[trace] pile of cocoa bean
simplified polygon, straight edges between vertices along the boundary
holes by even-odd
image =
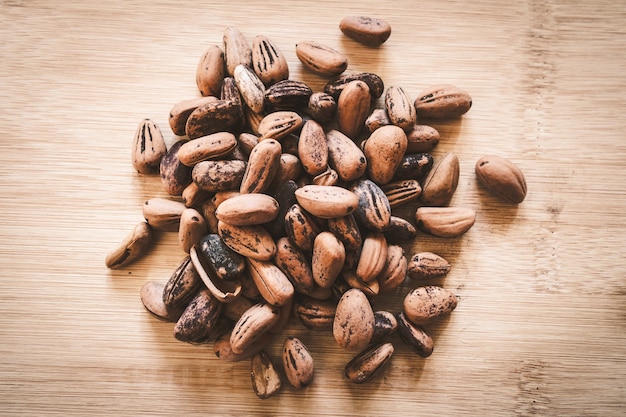
[[[473,226],[476,216],[473,208],[448,206],[459,182],[459,159],[452,151],[435,160],[429,152],[440,142],[439,132],[425,121],[457,119],[471,109],[472,99],[467,92],[453,85],[436,85],[424,89],[414,100],[399,86],[385,86],[382,78],[371,72],[349,71],[345,54],[313,41],[299,41],[294,50],[305,69],[328,79],[323,91],[313,91],[306,82],[290,79],[286,57],[268,36],[258,35],[250,42],[235,26],[224,29],[223,43],[209,46],[197,65],[196,81],[200,96],[174,103],[167,121],[177,140],[168,150],[161,130],[150,118],[141,121],[134,137],[131,162],[139,174],[158,176],[169,198],[155,197],[145,202],[142,212],[145,219],[106,257],[107,268],[124,268],[149,252],[157,230],[178,233],[182,260],[166,283],[147,281],[139,293],[145,308],[160,319],[174,323],[174,338],[186,343],[212,343],[216,356],[226,361],[251,361],[252,388],[260,399],[279,392],[284,376],[296,390],[313,383],[315,358],[299,338],[280,335],[291,319],[299,321],[305,331],[331,331],[339,347],[355,354],[338,374],[356,383],[364,383],[386,366],[395,351],[389,336],[395,333],[422,358],[432,354],[434,345],[426,326],[456,309],[457,296],[441,286],[423,284],[428,279],[446,276],[452,265],[433,252],[405,253],[419,232],[447,239],[461,236]],[[488,191],[515,205],[527,195],[523,172],[510,160],[497,156],[485,156],[475,163],[476,178]],[[359,16],[343,18],[338,27],[346,36],[371,47],[378,47],[390,37],[391,27],[380,19]],[[403,296],[403,311],[373,311],[371,300],[381,294]],[[282,371],[267,352],[268,344],[283,336]],[[416,205],[411,219],[395,215],[397,206]]]

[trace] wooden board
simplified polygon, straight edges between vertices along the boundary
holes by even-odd
[[[106,1],[62,2],[7,0],[0,1],[0,103],[0,188],[0,409],[3,415],[446,415],[622,415],[626,404],[626,321],[624,249],[626,225],[626,126],[624,94],[626,87],[626,9],[621,1],[422,1],[266,2]],[[161,234],[151,254],[125,270],[107,271],[103,258],[141,218],[141,204],[150,197],[165,196],[157,177],[137,175],[130,164],[130,145],[137,125],[146,116],[158,122],[170,144],[175,138],[167,126],[168,112],[175,102],[196,96],[195,67],[206,46],[221,43],[224,28],[235,25],[251,40],[257,33],[272,37],[288,58],[292,78],[303,80],[319,91],[327,81],[304,70],[295,55],[295,42],[312,39],[347,53],[350,70],[376,72],[389,85],[401,85],[412,98],[429,85],[445,82],[467,89],[475,100],[472,110],[457,122],[433,124],[443,137],[433,156],[453,150],[461,160],[461,178],[452,204],[477,209],[477,223],[464,237],[448,240],[421,235],[404,249],[410,254],[428,249],[445,257],[454,265],[447,278],[434,282],[454,291],[460,304],[449,319],[428,328],[436,342],[433,356],[422,360],[395,338],[396,352],[386,372],[361,387],[344,380],[341,370],[352,355],[338,348],[330,334],[307,331],[294,320],[267,350],[277,361],[283,336],[299,336],[317,359],[314,384],[298,392],[285,383],[280,395],[261,401],[251,390],[248,363],[225,363],[214,356],[211,345],[193,346],[173,339],[172,324],[155,320],[144,310],[137,293],[146,280],[166,281],[183,257],[174,234]],[[510,157],[526,172],[528,198],[516,208],[499,202],[475,183],[474,162],[485,153]],[[379,49],[363,47],[342,35],[337,26],[341,18],[354,13],[385,18],[394,29],[389,40]],[[375,308],[400,309],[402,294],[420,283],[407,281],[398,293],[374,302]]]

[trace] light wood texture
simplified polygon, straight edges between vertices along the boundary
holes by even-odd
[[[100,1],[66,2],[4,0],[0,2],[0,129],[0,257],[0,413],[4,415],[426,415],[543,415],[618,416],[626,409],[626,289],[624,255],[626,224],[626,101],[626,9],[623,1],[537,0],[506,2],[492,0],[460,1],[232,1],[228,2],[146,1]],[[342,368],[352,355],[339,349],[330,334],[309,332],[293,321],[281,336],[296,335],[310,348],[317,365],[314,384],[298,392],[285,381],[281,394],[263,401],[252,393],[248,363],[225,363],[214,356],[211,346],[193,346],[173,340],[171,323],[158,322],[144,310],[137,292],[146,279],[165,282],[183,257],[174,234],[161,234],[151,255],[121,271],[107,271],[103,258],[141,218],[141,206],[146,199],[164,195],[158,178],[134,173],[130,161],[130,143],[141,118],[155,119],[170,143],[175,139],[167,125],[168,112],[175,102],[196,96],[195,68],[206,46],[220,43],[226,26],[235,25],[251,40],[257,33],[272,37],[290,61],[291,78],[305,80],[318,91],[326,81],[303,70],[295,55],[295,42],[311,38],[347,53],[351,70],[376,72],[389,85],[401,85],[412,98],[431,83],[452,83],[471,92],[475,105],[459,122],[435,124],[443,138],[433,155],[453,150],[461,160],[461,180],[452,204],[476,208],[477,224],[463,237],[450,240],[420,236],[406,253],[430,250],[447,258],[454,267],[446,279],[433,282],[455,291],[461,301],[449,319],[429,328],[436,342],[433,356],[423,360],[395,338],[396,352],[384,374],[360,387],[342,377]],[[474,161],[488,152],[509,157],[525,171],[529,197],[517,208],[500,202],[475,184]],[[379,49],[366,48],[343,36],[337,27],[341,18],[350,14],[374,15],[388,21],[393,29],[390,39]],[[397,295],[375,301],[375,308],[400,309],[402,294],[417,283],[408,281]],[[278,364],[282,336],[268,349]]]

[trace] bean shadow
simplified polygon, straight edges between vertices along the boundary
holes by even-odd
[[[432,150],[435,151],[441,150],[441,151],[454,149],[457,142],[461,134],[463,122],[463,117],[459,117],[459,118],[443,120],[429,119],[418,119],[418,124],[428,125],[436,129],[440,135],[440,143]]]
[[[385,66],[389,61],[385,44],[378,46],[368,46],[361,44],[346,36],[341,36],[341,51],[347,55],[348,59],[349,68],[356,72],[370,72],[379,75],[385,72]]]
[[[475,180],[471,183],[469,192],[478,197],[479,203],[477,211],[477,220],[484,224],[488,224],[492,232],[497,233],[502,233],[507,231],[511,226],[517,222],[520,214],[520,205],[507,202],[489,192],[489,191]]]

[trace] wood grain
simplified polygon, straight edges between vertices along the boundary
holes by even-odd
[[[112,1],[61,2],[4,0],[0,2],[0,104],[0,189],[0,273],[0,408],[2,415],[425,415],[622,415],[626,406],[626,321],[624,249],[626,226],[626,126],[624,92],[626,88],[626,9],[621,1],[528,0],[508,3],[495,0],[395,2],[390,5],[371,1],[262,2]],[[130,141],[140,120],[149,116],[161,126],[170,144],[175,138],[167,128],[167,115],[173,103],[196,96],[195,67],[206,46],[220,42],[227,25],[236,25],[250,40],[257,34],[269,35],[287,56],[292,78],[304,80],[319,91],[326,81],[305,71],[295,56],[295,42],[309,38],[346,52],[351,70],[377,72],[388,85],[401,85],[412,98],[429,85],[442,82],[455,84],[471,93],[475,105],[459,122],[433,124],[443,136],[434,157],[453,150],[461,160],[461,179],[452,203],[477,209],[477,223],[464,237],[448,240],[421,236],[405,251],[430,250],[443,256],[454,265],[446,280],[434,281],[457,293],[459,305],[450,318],[429,329],[436,341],[433,356],[422,360],[400,343],[386,373],[359,387],[342,378],[341,370],[351,355],[338,349],[330,334],[309,332],[293,321],[282,335],[298,335],[317,359],[315,383],[299,392],[286,385],[278,396],[259,401],[251,389],[248,363],[225,363],[214,356],[211,346],[196,346],[174,341],[171,323],[158,322],[144,310],[137,293],[145,280],[166,281],[183,257],[173,234],[160,234],[154,252],[131,267],[113,272],[104,267],[104,256],[141,219],[141,206],[148,197],[165,196],[157,177],[137,175],[130,162]],[[516,208],[497,201],[476,184],[472,165],[487,152],[509,157],[526,172],[528,198]],[[376,49],[361,46],[342,35],[337,26],[342,17],[353,14],[374,15],[390,22],[393,32],[387,43]],[[374,307],[399,309],[401,294],[417,283],[407,282],[400,293],[377,300]],[[282,341],[279,337],[268,351],[277,359]]]

